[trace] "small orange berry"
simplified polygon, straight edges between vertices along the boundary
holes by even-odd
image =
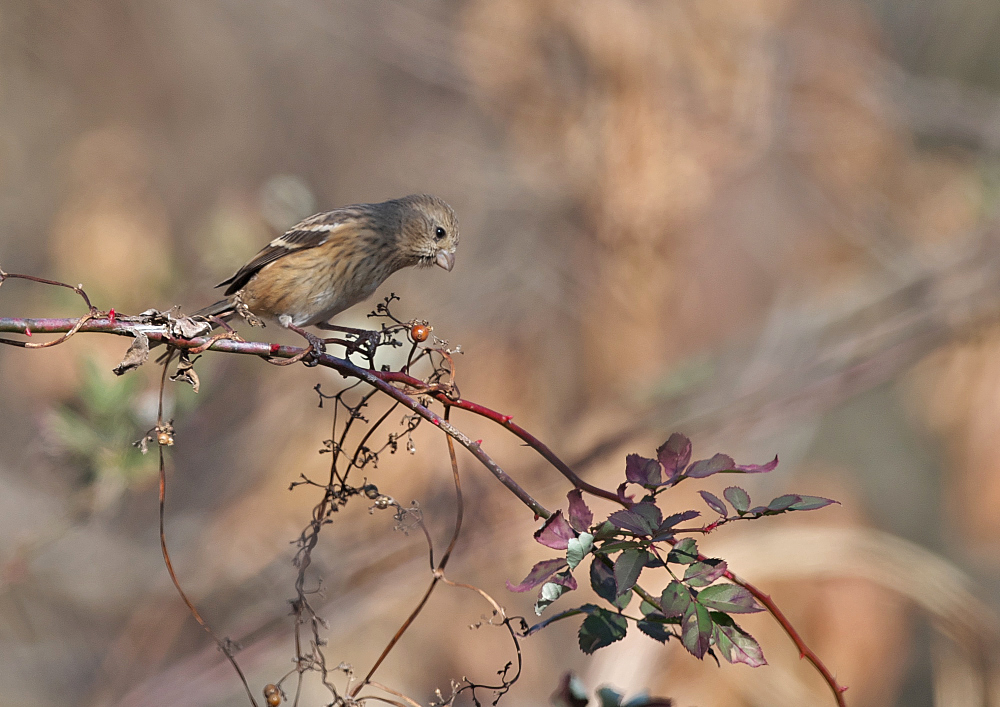
[[[281,704],[282,700],[281,694],[276,692],[271,694],[267,696],[267,702],[270,707],[277,707]]]
[[[422,324],[415,324],[411,327],[410,334],[412,339],[416,342],[422,342],[427,340],[430,334],[431,329],[429,326]]]
[[[269,697],[274,694],[279,694],[279,688],[274,684],[267,684],[263,689],[263,693],[265,697]]]

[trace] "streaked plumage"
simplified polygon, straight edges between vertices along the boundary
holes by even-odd
[[[258,316],[298,327],[322,324],[343,310],[366,299],[396,270],[413,265],[427,266],[436,264],[448,270],[452,268],[459,237],[457,219],[452,209],[441,199],[427,195],[412,195],[380,203],[347,206],[309,217],[270,243],[231,277],[219,284],[230,297],[196,313],[200,315],[232,316],[239,301]]]

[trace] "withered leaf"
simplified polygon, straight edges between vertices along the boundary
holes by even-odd
[[[203,321],[197,321],[189,317],[170,318],[170,331],[173,336],[186,339],[196,338],[195,337],[209,334],[212,329],[212,325]]]
[[[195,362],[201,357],[197,357],[193,360],[191,360],[187,351],[180,353],[180,359],[175,374],[170,376],[170,380],[176,382],[186,382],[191,385],[195,393],[199,392],[200,384],[199,378],[193,367]]]
[[[139,367],[148,359],[150,347],[148,338],[145,333],[138,331],[133,341],[120,364],[112,369],[115,374],[120,376],[129,371]]]

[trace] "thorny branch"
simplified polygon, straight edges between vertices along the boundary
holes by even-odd
[[[103,313],[93,306],[82,287],[26,275],[0,273],[0,286],[7,279],[20,279],[71,289],[83,298],[89,311],[79,318],[59,319],[0,318],[0,331],[32,336],[39,333],[64,334],[53,341],[37,343],[1,338],[0,343],[26,348],[43,348],[61,344],[78,332],[103,333],[134,338],[125,360],[115,372],[120,374],[145,362],[150,346],[166,343],[168,353],[160,359],[163,364],[157,425],[147,438],[154,436],[158,443],[160,478],[159,513],[161,548],[169,575],[192,616],[212,637],[237,672],[254,707],[258,705],[236,660],[233,643],[216,635],[181,588],[169,557],[164,530],[166,480],[163,447],[173,443],[171,422],[163,420],[162,398],[168,367],[175,352],[180,352],[183,368],[174,378],[183,377],[197,387],[189,354],[207,351],[253,355],[280,366],[298,362],[330,368],[359,382],[330,397],[316,387],[321,400],[335,400],[334,433],[323,451],[333,454],[328,484],[321,485],[305,477],[290,486],[313,485],[325,489],[321,501],[315,506],[310,523],[298,538],[296,598],[291,601],[295,620],[295,668],[278,682],[265,688],[266,698],[282,693],[280,684],[292,674],[298,674],[294,705],[298,703],[304,672],[318,670],[336,705],[354,705],[371,698],[388,704],[415,705],[412,699],[372,681],[372,676],[421,611],[438,583],[475,590],[489,602],[511,635],[517,654],[517,673],[509,678],[510,663],[500,671],[501,685],[490,687],[466,681],[439,704],[452,704],[459,693],[469,689],[477,706],[476,688],[494,689],[497,701],[516,681],[521,671],[521,653],[517,633],[500,605],[481,589],[446,579],[444,569],[460,535],[463,513],[462,493],[454,442],[461,444],[539,518],[549,518],[552,514],[515,482],[482,448],[481,440],[472,440],[450,422],[450,410],[456,408],[480,415],[504,427],[537,452],[579,490],[629,507],[630,503],[619,494],[585,482],[541,441],[513,422],[511,417],[461,398],[455,385],[453,361],[447,348],[420,347],[414,337],[406,362],[400,371],[375,370],[375,352],[381,346],[400,346],[394,335],[409,327],[388,312],[394,295],[378,306],[376,314],[390,319],[395,323],[351,340],[331,340],[345,346],[348,355],[342,358],[304,348],[241,340],[224,322],[205,323],[171,312],[148,311],[138,316],[122,316],[112,309]],[[373,509],[395,508],[399,527],[420,527],[428,542],[433,579],[424,595],[363,679],[342,697],[330,682],[319,630],[326,625],[309,603],[309,596],[320,591],[306,589],[306,573],[322,527],[350,497],[362,494],[374,502]],[[456,523],[449,545],[436,566],[432,542],[417,508],[406,509],[367,482],[356,488],[347,482],[351,468],[362,471],[389,446],[394,452],[400,435],[392,435],[380,451],[367,447],[371,437],[399,404],[413,412],[405,434],[409,435],[422,419],[445,432],[456,491]],[[843,688],[805,642],[768,595],[726,570],[725,576],[754,595],[788,634],[799,650],[818,670],[835,694],[838,705],[844,706]],[[343,471],[338,468],[350,429],[376,392],[387,396],[395,402],[365,433]],[[411,374],[413,365],[437,352],[440,361],[424,381]],[[372,388],[354,406],[345,402],[344,394],[363,382]],[[403,702],[375,695],[357,697],[365,685],[379,688]],[[303,651],[301,625],[310,623],[309,650]],[[362,368],[349,359],[352,353],[362,354],[370,368]],[[432,399],[444,407],[443,418],[426,406]],[[342,410],[349,415],[337,436],[338,416]],[[336,668],[347,673],[349,685],[354,673],[342,664]],[[643,598],[655,606],[656,598],[642,591]],[[221,325],[224,331],[211,336],[211,329]]]

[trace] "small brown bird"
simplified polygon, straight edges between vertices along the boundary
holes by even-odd
[[[394,272],[404,267],[437,265],[449,271],[453,268],[459,233],[456,215],[449,205],[439,198],[428,195],[411,195],[381,203],[350,205],[309,217],[272,241],[232,276],[216,287],[226,286],[226,298],[194,314],[204,316],[230,317],[243,305],[249,312],[302,333],[301,327],[315,325],[322,329],[338,329],[327,323],[330,318],[369,297]],[[311,344],[315,345],[314,337],[307,335]]]

